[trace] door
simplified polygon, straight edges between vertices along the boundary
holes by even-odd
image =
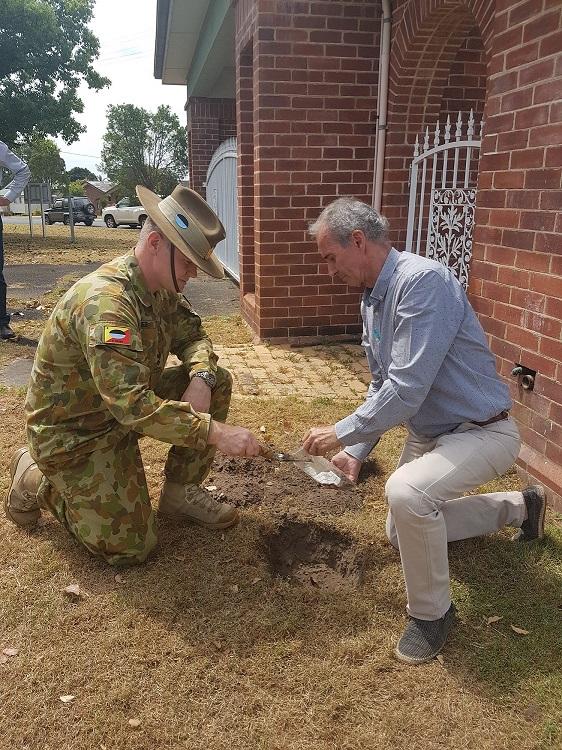
[[[230,138],[222,143],[215,152],[208,167],[206,186],[206,200],[219,217],[225,228],[226,238],[215,247],[215,254],[229,275],[239,281],[240,277],[238,246],[237,178],[237,153],[236,138]]]

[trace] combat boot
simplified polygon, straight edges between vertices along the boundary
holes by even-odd
[[[30,529],[36,524],[41,514],[37,501],[37,494],[42,475],[37,465],[33,460],[27,448],[19,448],[13,456],[10,469],[11,483],[5,498],[4,505],[6,515],[9,520],[19,526]]]
[[[193,522],[210,529],[225,529],[237,523],[240,515],[235,507],[227,503],[222,502],[214,497],[211,492],[196,485],[186,485],[165,480],[161,493],[158,510],[159,515]]]

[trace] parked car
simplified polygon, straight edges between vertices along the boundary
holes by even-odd
[[[113,206],[109,206],[102,210],[102,217],[105,223],[108,228],[114,228],[120,225],[128,225],[132,227],[142,227],[147,217],[146,211],[136,198],[132,199],[128,197],[124,197]]]
[[[72,197],[73,223],[82,223],[91,227],[96,217],[95,205],[86,197]],[[69,224],[69,203],[68,198],[55,200],[52,206],[44,212],[45,221],[48,225],[58,222],[62,222],[66,225]]]

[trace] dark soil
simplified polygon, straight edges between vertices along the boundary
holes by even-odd
[[[239,507],[260,505],[283,515],[298,513],[299,517],[309,517],[338,516],[352,510],[360,509],[363,505],[363,498],[356,487],[338,488],[320,485],[301,471],[296,464],[288,463],[278,464],[261,458],[255,459],[230,458],[217,454],[205,486],[216,486],[217,490],[224,493],[227,501]]]
[[[343,587],[358,587],[363,581],[367,560],[366,552],[351,538],[333,529],[329,529],[313,523],[285,519],[276,530],[265,535],[266,552],[272,572],[277,575],[294,581],[305,586],[333,592]]]

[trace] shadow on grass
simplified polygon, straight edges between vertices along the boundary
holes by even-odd
[[[270,519],[258,519],[248,512],[239,527],[223,532],[210,532],[189,524],[176,525],[168,521],[159,523],[159,544],[155,553],[142,565],[118,571],[91,557],[55,522],[46,524],[41,533],[66,560],[73,574],[84,589],[94,595],[103,595],[111,591],[120,598],[124,608],[137,610],[140,621],[144,616],[157,621],[163,628],[186,643],[208,653],[229,652],[241,656],[257,649],[281,647],[282,642],[298,641],[302,652],[320,655],[327,652],[342,637],[356,635],[372,627],[373,607],[384,608],[390,618],[399,619],[404,611],[401,594],[394,585],[390,598],[386,589],[380,602],[374,580],[386,566],[397,566],[397,553],[387,544],[370,544],[361,549],[368,561],[365,582],[359,588],[344,587],[333,593],[310,589],[271,575],[263,538],[273,527]],[[127,581],[127,586],[115,587],[112,577],[119,572]]]
[[[548,686],[551,677],[558,681],[558,690],[562,690],[562,536],[551,525],[544,541],[529,544],[511,541],[505,533],[449,545],[451,575],[457,583],[455,597],[460,606],[464,625],[456,629],[453,643],[459,647],[453,657],[455,672],[473,686],[475,680],[486,687],[486,693],[496,697],[517,692],[524,683],[542,681]],[[528,635],[521,635],[512,630],[511,625],[528,631]],[[487,618],[496,616],[502,619],[490,625],[486,624]]]

